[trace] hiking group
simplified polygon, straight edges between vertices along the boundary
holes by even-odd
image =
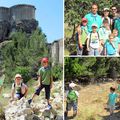
[[[38,96],[39,95],[41,90],[44,88],[45,88],[45,97],[47,101],[48,105],[47,104],[46,109],[48,109],[48,110],[52,108],[51,104],[50,103],[50,91],[52,87],[52,83],[53,81],[51,68],[49,66],[49,62],[47,57],[43,58],[42,58],[41,62],[42,66],[38,71],[38,85],[35,92],[32,97],[32,98],[28,100],[28,103],[31,104],[31,103],[35,97],[36,96]],[[11,100],[10,100],[11,102],[15,100],[19,100],[23,97],[26,97],[28,93],[28,89],[27,84],[26,86],[24,82],[23,84],[23,80],[21,75],[20,74],[16,74],[14,80],[13,84],[12,85]]]
[[[79,106],[78,105],[79,95],[78,91],[75,90],[76,86],[77,86],[76,84],[72,82],[72,83],[69,84],[69,88],[67,92],[66,93],[66,108],[65,113],[64,117],[65,115],[65,120],[66,120],[70,118],[70,119],[72,118],[73,120],[76,116],[77,115]],[[119,109],[120,109],[120,80],[117,80],[117,85],[110,87],[110,93],[107,94],[109,95],[105,96],[108,98],[106,102],[107,103],[107,107],[104,108],[107,109],[109,111],[110,115],[111,118],[114,114],[114,110]],[[68,116],[68,112],[72,110],[70,109],[73,109],[73,114],[72,116]]]
[[[116,6],[112,6],[111,9],[106,7],[103,10],[103,15],[101,16],[97,13],[98,11],[98,5],[94,3],[91,8],[91,12],[84,16],[84,18],[82,18],[81,23],[77,28],[76,38],[77,44],[77,55],[80,56],[84,55],[95,56],[119,56],[120,54],[120,11],[118,11]],[[110,12],[111,10],[111,14]]]

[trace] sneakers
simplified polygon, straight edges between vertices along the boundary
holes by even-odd
[[[32,101],[32,99],[29,99],[28,102],[30,105]]]
[[[49,103],[46,108],[46,110],[50,110],[52,107]]]

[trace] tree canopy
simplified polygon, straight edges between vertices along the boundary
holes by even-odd
[[[12,83],[15,75],[17,73],[21,74],[23,78],[24,82],[26,82],[32,78],[36,78],[37,76],[37,72],[41,65],[40,59],[43,57],[49,57],[50,61],[50,66],[51,64],[51,56],[48,52],[49,50],[47,44],[47,40],[46,35],[42,32],[41,28],[39,28],[32,32],[32,34],[27,34],[27,33],[20,30],[21,31],[16,32],[11,34],[11,40],[7,41],[9,42],[1,48],[1,52],[3,59],[3,65],[5,69],[5,73],[6,77],[5,83]],[[57,63],[56,66],[54,66],[52,70],[53,70],[53,77],[56,79],[54,80],[62,79],[62,70],[61,66],[63,66],[58,64],[60,63]]]
[[[71,58],[67,57],[69,58],[65,58],[65,78],[66,80],[70,80],[79,79],[85,76],[89,77],[90,78],[95,78],[95,79],[104,77],[115,78],[120,76],[120,58],[113,58],[97,57],[98,58],[93,57],[85,58],[87,57],[81,58]]]

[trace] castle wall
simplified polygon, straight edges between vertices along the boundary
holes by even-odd
[[[35,7],[31,5],[15,5],[17,6],[12,6],[10,9],[11,19],[14,19],[16,22],[22,20],[28,20],[35,19]]]
[[[0,7],[0,21],[8,21],[10,16],[9,12],[9,8],[5,7]]]

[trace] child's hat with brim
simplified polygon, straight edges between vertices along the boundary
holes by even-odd
[[[69,85],[70,88],[74,88],[76,85],[77,84],[71,83]]]
[[[89,21],[85,18],[82,18],[82,22],[87,22]]]
[[[110,11],[110,9],[108,8],[104,8],[104,11]]]
[[[49,61],[47,57],[43,57],[45,58],[42,58],[41,62],[48,62]]]
[[[15,76],[15,80],[17,78],[21,78],[23,77],[19,74],[16,74]]]
[[[92,24],[92,27],[97,27],[98,28],[97,24]]]

